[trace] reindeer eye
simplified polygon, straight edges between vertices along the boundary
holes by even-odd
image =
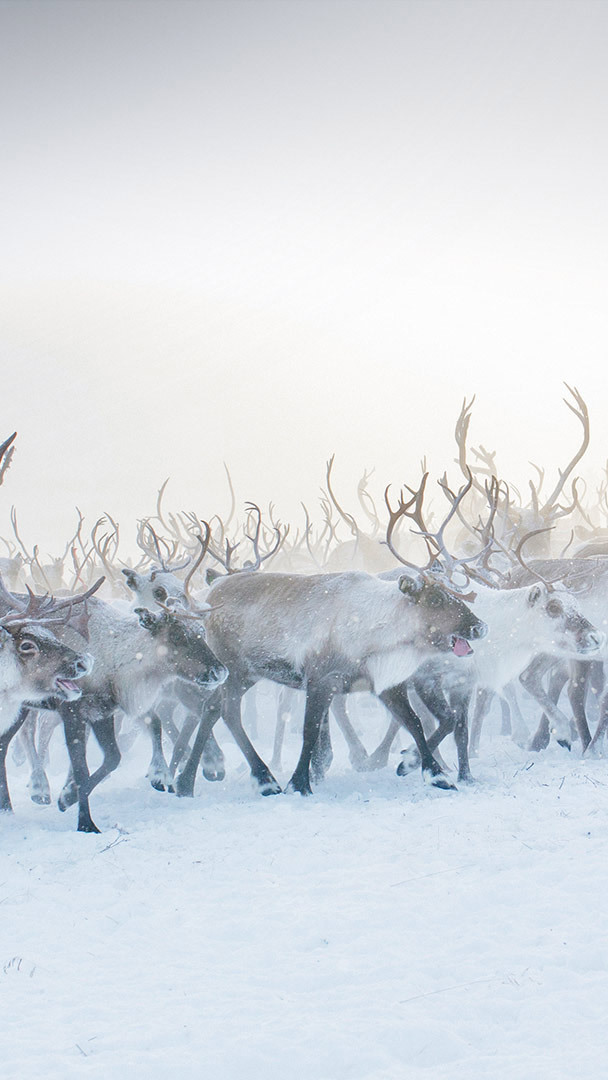
[[[553,618],[556,618],[563,614],[563,610],[562,606],[558,601],[554,600],[550,600],[546,606],[546,611],[549,616]]]
[[[155,599],[162,603],[166,601],[168,596],[167,590],[162,586],[158,586],[153,589],[153,595]]]
[[[35,643],[29,640],[25,639],[19,643],[18,649],[21,654],[28,655],[33,655],[39,651]]]

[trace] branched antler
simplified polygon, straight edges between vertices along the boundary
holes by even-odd
[[[553,490],[541,509],[541,514],[546,517],[550,515],[569,477],[578,463],[584,455],[589,445],[590,433],[590,426],[587,405],[576,387],[570,387],[567,383],[563,383],[574,399],[575,405],[565,398],[563,399],[565,404],[581,423],[583,430],[583,437],[579,448],[563,471],[558,470],[559,478]]]
[[[393,539],[394,530],[399,521],[406,518],[414,521],[419,526],[419,534],[425,538],[429,555],[428,567],[432,564],[434,553],[428,541],[424,519],[422,515],[422,507],[429,473],[427,471],[423,476],[420,486],[417,490],[410,489],[408,485],[404,485],[411,496],[410,500],[405,499],[402,488],[399,495],[399,500],[396,510],[392,507],[388,496],[390,485],[386,487],[384,495],[385,502],[389,515],[389,521],[384,542],[396,559],[404,565],[417,570],[421,569],[403,558],[394,546]]]

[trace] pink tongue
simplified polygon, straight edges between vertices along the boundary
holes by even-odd
[[[473,651],[466,640],[460,637],[456,637],[453,644],[452,648],[455,655],[461,657],[471,654]]]
[[[70,691],[75,691],[80,688],[73,682],[67,679],[57,679],[58,683]]]

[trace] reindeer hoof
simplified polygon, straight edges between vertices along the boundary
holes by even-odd
[[[32,802],[38,805],[50,805],[51,801],[51,797],[49,793],[32,793],[30,797]]]
[[[412,771],[420,766],[420,757],[417,751],[414,748],[401,751],[401,760],[398,765],[396,771],[398,776],[403,776],[407,775]]]
[[[259,791],[264,796],[274,795],[282,793],[282,789],[274,777],[269,777],[268,779],[259,781]]]
[[[435,773],[428,769],[423,771],[423,778],[425,783],[431,786],[444,790],[457,790],[456,786],[448,779],[446,775],[441,772]]]
[[[567,739],[557,739],[558,744],[563,747],[567,749],[569,751],[571,751],[571,744],[569,740]]]
[[[160,792],[175,793],[175,789],[172,782],[168,782],[159,778],[150,779],[150,783],[153,789]]]
[[[92,820],[81,824],[79,823],[77,831],[81,833],[100,834],[100,831],[97,827]]]
[[[202,772],[205,779],[210,782],[222,782],[225,778],[225,768],[221,766],[203,765]]]
[[[78,798],[77,790],[74,788],[67,788],[63,790],[58,798],[57,803],[58,807],[61,812],[65,812],[70,807],[76,803]]]
[[[294,781],[292,777],[286,789],[286,793],[298,793],[304,797],[312,796],[313,793],[309,783],[307,782]]]
[[[447,778],[443,777],[434,777],[431,782],[431,786],[444,790],[456,791],[457,789],[456,785],[450,782]]]

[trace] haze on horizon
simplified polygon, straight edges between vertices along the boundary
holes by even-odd
[[[169,475],[168,504],[208,515],[229,507],[222,461],[229,463],[240,500],[274,501],[284,521],[297,516],[301,498],[313,508],[328,456],[336,452],[336,481],[347,505],[365,468],[376,467],[375,490],[417,478],[423,454],[436,476],[450,468],[455,480],[453,428],[464,396],[477,395],[470,440],[496,450],[500,473],[525,486],[531,458],[556,473],[578,446],[579,426],[561,402],[564,379],[578,386],[590,407],[592,440],[586,472],[605,463],[608,225],[607,77],[608,7],[598,3],[350,0],[244,2],[0,0],[0,113],[5,154],[1,179],[0,342],[3,401],[1,437],[19,431],[17,454],[0,496],[0,534],[9,535],[8,509],[15,502],[24,536],[47,551],[62,547],[74,525],[76,503],[91,521],[108,509],[129,533],[138,517],[153,511],[157,488]]]

